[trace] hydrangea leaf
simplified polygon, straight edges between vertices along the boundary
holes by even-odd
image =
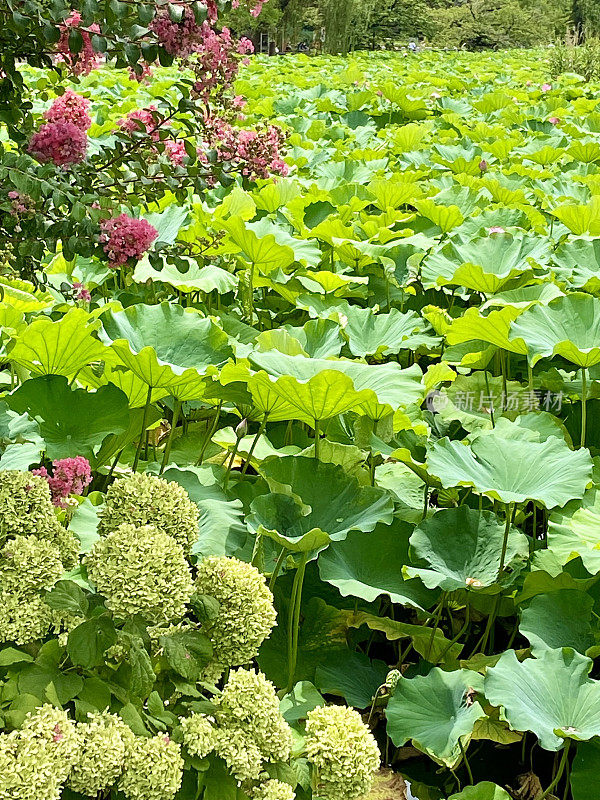
[[[456,508],[442,509],[424,521],[415,529],[410,538],[410,544],[415,557],[426,566],[415,567],[407,565],[404,571],[411,577],[420,577],[426,586],[432,589],[438,587],[446,591],[487,588],[497,584],[505,526],[492,512],[474,510],[465,505]],[[505,562],[508,572],[504,581],[513,581],[524,567],[529,555],[529,546],[527,537],[512,526],[509,533]]]
[[[556,751],[562,748],[566,737],[585,742],[600,734],[600,681],[589,679],[589,674],[594,662],[569,648],[544,650],[538,658],[519,662],[513,649],[503,653],[496,666],[488,669],[484,686],[486,699],[494,705],[503,707],[504,716],[513,730],[531,731],[539,738],[540,744],[545,750]]]
[[[467,670],[447,672],[435,667],[426,675],[408,679],[401,678],[388,705],[386,713],[388,734],[396,746],[401,746],[411,739],[416,748],[426,753],[437,762],[453,768],[461,758],[460,743],[464,744],[468,741],[476,721],[486,715],[478,700],[468,702],[468,693],[474,689],[479,690],[483,684],[480,674]]]

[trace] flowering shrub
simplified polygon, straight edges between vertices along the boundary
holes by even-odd
[[[57,166],[64,167],[82,162],[86,158],[87,142],[86,132],[72,122],[61,120],[54,122],[49,122],[41,126],[38,131],[34,133],[29,142],[28,151],[42,163],[51,161]]]
[[[88,112],[90,105],[90,100],[79,95],[68,87],[65,92],[54,100],[48,110],[44,113],[44,117],[48,122],[53,123],[62,121],[71,123],[81,130],[86,132],[90,127],[92,122]]]
[[[107,256],[109,264],[113,269],[125,265],[129,262],[138,261],[151,246],[158,234],[155,228],[143,219],[135,219],[123,213],[116,218],[105,220],[100,223],[101,232],[100,241]]]
[[[75,75],[87,75],[101,63],[101,57],[92,44],[92,35],[101,33],[100,27],[96,22],[84,27],[82,23],[82,16],[79,11],[73,10],[60,26],[60,34],[57,45],[58,58],[66,63]],[[72,37],[77,41],[78,48],[76,51],[71,45]]]
[[[37,475],[46,479],[50,488],[53,505],[66,508],[66,501],[70,494],[81,495],[92,480],[91,468],[87,459],[81,456],[76,457],[56,460],[52,464],[52,476],[48,473],[46,467],[32,470],[32,474]]]

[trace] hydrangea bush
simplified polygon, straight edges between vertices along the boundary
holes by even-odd
[[[0,472],[0,510],[4,529],[0,565],[2,600],[0,608],[0,674],[5,673],[0,752],[0,799],[33,800],[42,794],[52,800],[77,797],[165,800],[218,796],[231,790],[250,800],[291,800],[311,796],[350,800],[367,791],[380,762],[375,741],[358,713],[340,706],[317,708],[287,722],[275,686],[252,662],[278,623],[272,595],[261,572],[253,565],[232,557],[192,555],[198,530],[198,509],[181,486],[147,473],[118,477],[108,489],[96,539],[75,570],[71,553],[65,565],[58,542],[69,535],[62,507],[51,500],[51,478],[18,471]],[[85,490],[80,461],[73,459],[69,489]],[[19,701],[10,701],[10,684],[25,681],[32,691]],[[54,461],[54,475],[65,471],[65,464]],[[23,502],[21,514],[16,513],[15,500]],[[51,529],[63,536],[48,536]]]

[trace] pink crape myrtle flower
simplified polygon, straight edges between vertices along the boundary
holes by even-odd
[[[85,159],[87,147],[87,133],[72,122],[60,120],[55,122],[49,122],[41,126],[39,130],[31,137],[27,151],[39,161],[43,163],[51,161],[58,166],[66,167],[71,164],[80,163]]]
[[[85,132],[90,128],[92,121],[88,113],[88,109],[90,105],[90,101],[68,88],[64,94],[56,98],[50,107],[44,114],[44,118],[49,122],[53,123],[61,121],[72,123],[81,130]]]
[[[60,27],[60,37],[57,45],[58,59],[64,61],[75,75],[86,75],[99,66],[102,60],[100,55],[93,48],[90,34],[101,32],[99,26],[95,23],[82,30],[81,25],[82,18],[79,11],[73,10]],[[72,29],[78,29],[82,38],[83,45],[79,53],[72,52],[69,45],[69,35]]]
[[[118,120],[118,124],[121,129],[130,135],[134,133],[145,133],[151,137],[154,141],[159,141],[160,137],[158,126],[162,122],[155,105],[152,105],[147,108],[140,109],[136,109],[128,113],[125,118]]]
[[[73,282],[73,289],[76,293],[75,296],[76,300],[87,302],[91,302],[91,294],[89,290],[80,282]]]
[[[145,220],[133,218],[124,213],[117,217],[102,221],[100,225],[102,232],[99,239],[108,258],[110,268],[115,268],[125,265],[131,260],[137,261],[151,246],[158,235],[157,230]]]
[[[182,165],[187,155],[185,148],[184,141],[180,139],[164,141],[165,153],[168,159],[173,163],[177,165]]]
[[[72,494],[81,495],[85,489],[91,482],[92,478],[90,465],[87,459],[81,456],[56,460],[52,461],[52,474],[50,475],[44,466],[31,472],[46,479],[49,485],[52,497],[52,501],[55,506],[63,508],[67,507],[66,499]]]

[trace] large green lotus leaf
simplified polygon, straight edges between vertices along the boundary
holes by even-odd
[[[0,303],[0,332],[3,339],[16,338],[18,334],[22,333],[27,326],[24,314],[17,309],[6,303]]]
[[[570,780],[573,800],[596,800],[597,796],[598,775],[600,774],[600,739],[596,738],[586,742],[578,743],[576,754],[572,764]]]
[[[486,715],[478,701],[468,703],[468,694],[472,689],[481,690],[483,680],[479,674],[469,670],[458,670],[448,673],[436,667],[426,675],[408,679],[401,678],[388,705],[386,712],[388,734],[396,746],[402,746],[410,739],[416,748],[427,754],[437,762],[453,768],[461,759],[460,745],[468,742],[476,721]]]
[[[445,488],[457,486],[472,486],[476,492],[506,503],[521,503],[535,499],[549,509],[563,505],[573,498],[582,498],[591,477],[592,464],[589,452],[584,448],[573,451],[556,434],[540,441],[540,434],[520,424],[502,418],[493,430],[476,436],[470,445],[444,438],[435,443],[427,453],[427,470],[440,480]],[[531,414],[519,419],[523,420],[539,415]]]
[[[377,399],[373,392],[369,390],[357,391],[350,377],[334,370],[323,370],[304,382],[286,374],[275,378],[263,371],[256,373],[249,378],[247,383],[255,406],[273,422],[292,419],[302,421],[312,425],[317,421],[326,420],[350,410],[357,409],[364,403],[370,402],[376,405]],[[309,364],[313,359],[303,358]]]
[[[362,709],[369,707],[378,690],[384,683],[389,669],[383,661],[372,661],[363,653],[347,651],[342,651],[330,654],[316,669],[315,682],[318,689],[324,693],[343,697],[349,705]]]
[[[103,316],[104,340],[109,343],[122,364],[132,371],[148,386],[168,389],[170,393],[182,400],[202,396],[204,389],[202,375],[223,365],[233,354],[226,333],[211,320],[200,317],[198,313],[185,311],[182,306],[166,303],[158,305],[134,305],[122,311],[112,312]]]
[[[546,240],[513,236],[506,233],[476,238],[464,243],[453,242],[446,245],[437,253],[429,256],[423,261],[422,274],[425,286],[458,285],[488,294],[492,294],[507,289],[516,288],[529,280],[533,274],[532,262],[544,261],[550,248]]]
[[[179,469],[171,466],[163,475],[164,479],[178,483],[186,490],[191,499],[198,507],[200,512],[198,536],[192,548],[193,553],[204,556],[213,555],[233,556],[243,548],[248,537],[247,529],[243,523],[243,508],[240,500],[230,500],[218,485],[213,483],[206,485],[201,482],[202,470],[197,468]]]
[[[269,484],[272,494],[259,496],[253,501],[247,523],[255,531],[262,525],[267,531],[275,531],[295,545],[306,533],[313,531],[325,532],[334,541],[344,540],[350,530],[372,531],[378,522],[391,522],[393,513],[393,503],[387,492],[376,487],[361,487],[355,478],[347,475],[342,467],[299,456],[287,456],[269,459],[261,464],[260,471]]]
[[[475,590],[492,586],[498,582],[505,525],[493,513],[485,511],[479,512],[466,506],[460,506],[456,508],[442,509],[421,523],[414,531],[410,538],[410,544],[416,558],[425,566],[414,567],[407,565],[404,572],[411,577],[420,577],[426,586],[432,589],[438,587],[446,591],[452,591],[471,588]],[[525,565],[529,554],[528,538],[512,526],[509,532],[505,563],[510,572],[507,578],[511,583]]]
[[[501,376],[491,376],[482,369],[467,375],[459,375],[451,385],[438,392],[431,392],[427,399],[429,410],[435,410],[444,421],[458,420],[465,429],[471,432],[492,428],[492,413],[496,423],[502,416],[514,420],[520,413],[538,405],[538,398],[532,395],[526,386],[514,381],[507,381],[505,385]]]
[[[349,533],[345,541],[334,544],[320,555],[318,563],[321,579],[337,587],[343,596],[351,596],[373,602],[384,593],[395,603],[423,609],[430,608],[435,602],[436,594],[424,588],[420,580],[404,580],[403,569],[409,562],[408,542],[413,526],[395,519],[391,525],[378,524],[371,533],[365,533],[361,530]]]
[[[505,718],[513,730],[531,731],[539,738],[540,744],[545,750],[556,751],[563,747],[565,737],[584,742],[600,734],[600,682],[588,678],[594,661],[569,648],[544,651],[538,658],[519,662],[513,649],[505,652],[495,666],[488,669],[484,685],[485,697],[494,705],[503,707]]]
[[[318,265],[322,256],[320,249],[317,242],[308,238],[304,239],[297,239],[290,235],[286,230],[270,220],[268,217],[264,217],[256,222],[246,222],[246,229],[253,232],[259,237],[264,240],[267,236],[272,235],[279,246],[291,249],[294,254],[294,260],[299,263],[305,265]],[[281,264],[279,268],[284,268]]]
[[[10,278],[6,276],[0,276],[0,295],[3,301],[22,313],[39,312],[52,307],[56,301],[51,293],[46,291],[36,290],[34,284],[28,281],[15,278]]]
[[[537,305],[526,311],[511,325],[510,338],[523,340],[527,344],[529,362],[533,366],[542,358],[558,355],[581,367],[589,367],[600,363],[600,300],[584,293],[577,292],[557,298],[546,306]]]
[[[532,285],[500,292],[489,297],[485,303],[481,306],[481,310],[488,310],[488,308],[510,306],[525,310],[533,304],[538,303],[545,305],[556,298],[564,294],[556,284],[552,283],[539,283]]]
[[[530,642],[532,653],[537,657],[546,649],[569,647],[583,654],[594,645],[591,622],[594,601],[590,595],[576,589],[560,589],[560,590],[535,596],[521,614],[519,630]]]
[[[451,795],[448,800],[511,800],[510,796],[504,789],[493,783],[485,781],[472,786],[468,786],[459,793]]]
[[[72,376],[85,366],[104,357],[108,348],[94,335],[99,325],[88,312],[80,308],[72,308],[60,320],[53,322],[50,318],[42,317],[35,320],[22,331],[10,353],[11,360],[25,367],[35,374]]]
[[[600,239],[574,238],[565,241],[558,246],[552,255],[552,263],[556,268],[557,277],[569,287],[584,289],[596,295],[600,290]]]
[[[95,392],[88,392],[83,389],[71,390],[66,377],[49,375],[28,380],[5,399],[9,407],[21,414],[26,413],[39,424],[40,433],[46,444],[46,454],[51,460],[81,455],[92,460],[95,450],[108,435],[125,431],[129,423],[129,410],[126,395],[113,385],[102,386]]]
[[[559,509],[553,512],[549,519],[548,540],[548,547],[561,564],[567,564],[570,560],[580,557],[586,569],[593,575],[600,571],[600,495],[596,489],[588,490],[584,497],[583,502],[573,509],[567,508],[563,514]]]
[[[201,291],[207,293],[215,290],[220,294],[224,294],[234,290],[238,283],[238,278],[220,267],[210,264],[201,267],[193,260],[189,259],[189,268],[184,272],[180,272],[175,265],[164,264],[159,271],[153,268],[148,258],[143,258],[138,263],[133,274],[134,281],[144,284],[147,280],[160,281],[173,287],[186,294]]]
[[[480,315],[478,308],[468,308],[463,315],[452,322],[445,335],[449,345],[455,345],[475,340],[487,342],[505,350],[524,355],[527,355],[527,348],[523,341],[518,339],[509,340],[510,325],[524,310],[511,306],[506,306],[500,310],[488,312],[487,316]]]
[[[290,376],[298,382],[307,382],[316,375],[324,371],[341,372],[350,378],[356,392],[366,391],[360,404],[360,410],[366,415],[376,419],[386,416],[390,411],[420,403],[423,399],[424,389],[422,382],[422,373],[417,364],[405,370],[395,363],[373,365],[342,359],[311,359],[301,356],[290,356],[272,351],[265,353],[254,352],[249,355],[250,361],[276,378],[280,376]]]
[[[391,492],[397,504],[396,515],[399,519],[415,524],[422,519],[425,485],[419,476],[405,464],[399,461],[388,461],[376,467],[376,485],[386,489]]]
[[[232,217],[225,222],[221,222],[241,259],[248,262],[262,272],[268,274],[276,269],[285,270],[295,262],[295,254],[293,249],[287,245],[280,245],[273,234],[259,235],[249,228],[240,217]]]
[[[301,355],[318,358],[338,357],[345,342],[338,324],[332,320],[322,319],[309,320],[303,327],[284,326],[280,328],[264,331],[256,337],[255,344],[257,349],[263,351],[274,350],[291,355]]]
[[[403,313],[393,308],[389,314],[376,314],[372,309],[353,306],[344,327],[344,332],[348,339],[349,346],[353,355],[360,357],[371,355],[382,356],[389,353],[394,354],[403,349],[417,350],[421,345],[431,349],[440,344],[440,339],[432,335],[430,326],[414,311]]]
[[[572,232],[577,235],[588,234],[592,236],[596,236],[600,235],[600,198],[595,194],[588,203],[582,204],[569,203],[556,207],[551,213],[556,217]]]
[[[112,365],[105,361],[104,368],[100,374],[92,367],[86,367],[77,375],[77,381],[80,385],[90,388],[96,389],[103,385],[113,384],[126,394],[130,408],[139,408],[145,405],[148,392],[148,385],[136,374],[119,363]],[[168,389],[162,388],[152,389],[151,402],[154,403],[169,394]],[[114,353],[107,351],[115,361],[116,359]]]
[[[459,208],[455,205],[437,205],[432,198],[427,198],[415,202],[414,204],[420,214],[430,220],[441,229],[442,233],[447,233],[464,222],[464,218]]]

